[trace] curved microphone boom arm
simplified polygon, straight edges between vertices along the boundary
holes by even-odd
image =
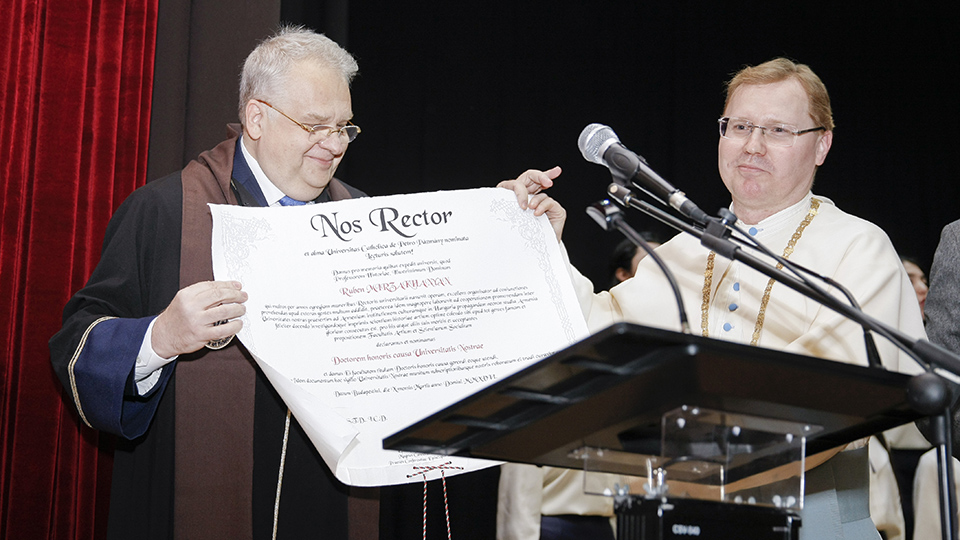
[[[616,229],[637,246],[641,248],[656,262],[666,277],[676,299],[678,307],[681,331],[686,334],[691,334],[689,322],[678,284],[675,277],[666,264],[650,245],[625,221],[619,208],[606,199],[587,207],[587,214],[592,218],[606,231]]]

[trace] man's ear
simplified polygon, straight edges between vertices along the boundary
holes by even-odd
[[[247,135],[254,140],[258,140],[262,134],[263,124],[266,113],[265,108],[267,107],[258,101],[250,99],[247,103],[244,112],[245,120],[244,125]]]
[[[832,138],[833,134],[832,131],[827,131],[822,134],[817,144],[816,155],[817,158],[816,165],[819,166],[823,164],[828,153],[832,145]]]

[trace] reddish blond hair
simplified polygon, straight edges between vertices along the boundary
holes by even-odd
[[[806,64],[798,64],[786,58],[777,58],[753,67],[747,66],[734,75],[732,79],[727,83],[727,91],[725,109],[736,89],[743,85],[758,85],[775,83],[791,78],[797,80],[808,95],[810,115],[817,126],[823,126],[829,131],[834,130],[834,124],[829,96],[826,87],[817,75]]]

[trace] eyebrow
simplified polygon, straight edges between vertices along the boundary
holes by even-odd
[[[305,113],[305,120],[302,121],[307,124],[320,125],[331,125],[330,122],[336,117],[331,115],[324,115],[317,113]],[[352,110],[348,117],[342,122],[345,123],[352,121],[353,117]]]
[[[757,121],[741,116],[731,116],[731,118],[738,118],[747,120],[756,125],[761,125],[763,126],[780,124],[797,126],[800,124],[789,121],[781,120],[783,119],[774,118],[767,120],[761,120]]]

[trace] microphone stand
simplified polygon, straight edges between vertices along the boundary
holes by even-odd
[[[603,200],[587,208],[587,212],[603,229],[609,231],[615,228],[635,245],[643,249],[658,265],[666,277],[676,299],[678,306],[681,331],[686,334],[691,334],[688,317],[683,303],[679,287],[673,274],[662,259],[646,241],[625,220],[620,209],[607,200]]]
[[[721,218],[709,217],[703,230],[691,225],[641,200],[637,200],[628,189],[615,183],[609,186],[608,192],[618,203],[638,210],[670,226],[699,238],[702,245],[728,259],[740,262],[821,304],[868,329],[885,337],[916,360],[927,371],[913,377],[907,385],[907,400],[915,410],[931,418],[932,442],[937,449],[940,500],[941,534],[943,539],[958,540],[957,519],[957,505],[953,469],[950,459],[952,455],[950,429],[952,415],[950,408],[951,395],[946,382],[932,371],[936,367],[960,376],[960,356],[924,339],[915,339],[822,291],[741,249],[741,245],[730,238],[729,224],[736,221],[736,217],[726,209],[720,209]],[[621,231],[628,227],[617,223],[616,228]],[[671,273],[666,273],[673,284]],[[679,289],[674,290],[679,300]]]

